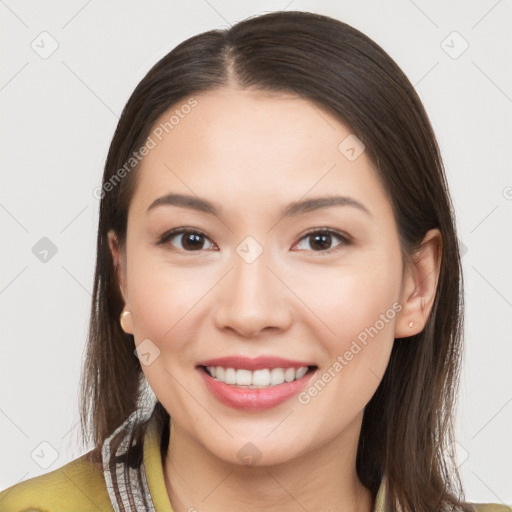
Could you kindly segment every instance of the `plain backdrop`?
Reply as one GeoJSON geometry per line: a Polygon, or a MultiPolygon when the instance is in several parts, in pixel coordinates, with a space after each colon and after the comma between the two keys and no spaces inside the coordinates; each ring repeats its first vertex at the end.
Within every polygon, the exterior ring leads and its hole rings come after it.
{"type": "Polygon", "coordinates": [[[246,17],[276,10],[304,10],[326,14],[353,25],[376,41],[397,61],[418,91],[433,124],[445,162],[461,240],[466,291],[466,349],[457,420],[457,451],[467,500],[511,503],[512,462],[511,223],[512,194],[511,157],[511,1],[458,1],[254,1],[196,0],[184,2],[157,1],[137,2],[82,0],[45,2],[2,0],[0,4],[2,49],[0,87],[2,126],[0,217],[2,231],[0,289],[1,317],[0,489],[57,468],[82,454],[78,442],[78,382],[85,344],[93,278],[98,202],[92,192],[101,182],[103,163],[121,110],[136,85],[153,64],[184,39],[203,31],[226,27],[246,17]]]}

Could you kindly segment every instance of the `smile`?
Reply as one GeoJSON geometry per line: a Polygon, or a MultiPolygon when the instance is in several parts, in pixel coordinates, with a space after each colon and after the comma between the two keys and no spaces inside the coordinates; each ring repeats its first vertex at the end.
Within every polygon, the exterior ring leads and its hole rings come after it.
{"type": "Polygon", "coordinates": [[[296,395],[306,386],[318,367],[303,361],[294,361],[273,357],[261,357],[253,359],[234,356],[204,361],[196,366],[209,392],[221,403],[230,407],[246,411],[259,411],[275,407],[296,395]]]}
{"type": "Polygon", "coordinates": [[[309,371],[309,367],[303,366],[297,369],[293,368],[266,368],[253,371],[246,369],[225,368],[221,366],[209,366],[204,368],[207,373],[217,381],[230,385],[242,386],[251,389],[261,389],[292,382],[301,378],[309,371]]]}

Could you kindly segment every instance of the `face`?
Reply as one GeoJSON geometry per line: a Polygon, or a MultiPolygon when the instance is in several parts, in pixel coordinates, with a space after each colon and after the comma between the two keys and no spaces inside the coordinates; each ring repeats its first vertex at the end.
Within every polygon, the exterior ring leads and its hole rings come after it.
{"type": "MultiPolygon", "coordinates": [[[[149,385],[171,416],[174,427],[214,456],[241,465],[245,450],[256,452],[260,464],[283,463],[359,431],[364,407],[375,392],[387,366],[395,336],[403,292],[402,260],[397,229],[390,203],[366,153],[351,139],[349,129],[327,111],[300,98],[227,88],[195,96],[197,104],[163,137],[142,161],[129,211],[126,244],[120,254],[120,286],[131,317],[127,331],[133,333],[149,385]],[[342,198],[330,204],[318,198],[342,198]]],[[[171,110],[161,120],[169,120],[171,110]]]]}

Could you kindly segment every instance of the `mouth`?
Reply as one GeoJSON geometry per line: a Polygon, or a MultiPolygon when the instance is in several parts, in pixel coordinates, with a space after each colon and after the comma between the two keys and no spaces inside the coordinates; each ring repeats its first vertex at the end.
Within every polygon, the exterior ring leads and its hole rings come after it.
{"type": "Polygon", "coordinates": [[[318,368],[316,365],[303,362],[285,360],[280,358],[262,357],[254,359],[238,357],[231,357],[206,361],[196,366],[207,388],[213,396],[223,404],[230,407],[246,411],[260,411],[274,407],[290,399],[304,388],[318,368]]]}
{"type": "Polygon", "coordinates": [[[211,377],[217,381],[229,385],[249,389],[265,389],[296,381],[302,378],[306,375],[316,370],[317,366],[302,366],[298,368],[289,367],[287,368],[264,368],[252,371],[248,369],[242,368],[237,369],[228,367],[216,366],[202,366],[201,364],[200,368],[211,377]]]}

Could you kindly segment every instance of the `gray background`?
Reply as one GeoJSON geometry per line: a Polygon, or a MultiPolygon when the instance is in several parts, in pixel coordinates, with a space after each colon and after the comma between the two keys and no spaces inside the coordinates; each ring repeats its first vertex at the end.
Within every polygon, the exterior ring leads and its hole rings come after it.
{"type": "Polygon", "coordinates": [[[58,1],[48,2],[0,0],[2,57],[0,82],[3,126],[1,160],[0,219],[2,231],[0,290],[1,316],[0,489],[57,468],[81,454],[77,444],[78,426],[77,398],[79,374],[85,343],[92,285],[98,203],[92,192],[100,183],[105,157],[119,114],[136,84],[156,61],[183,40],[206,29],[223,28],[247,16],[275,10],[309,10],[333,16],[362,30],[392,55],[416,87],[432,121],[441,147],[457,215],[459,234],[464,250],[463,262],[466,286],[466,352],[457,422],[458,457],[468,500],[477,501],[512,502],[512,432],[511,255],[510,216],[512,194],[511,159],[511,2],[491,0],[466,2],[417,1],[246,1],[200,0],[185,2],[58,1]]]}

